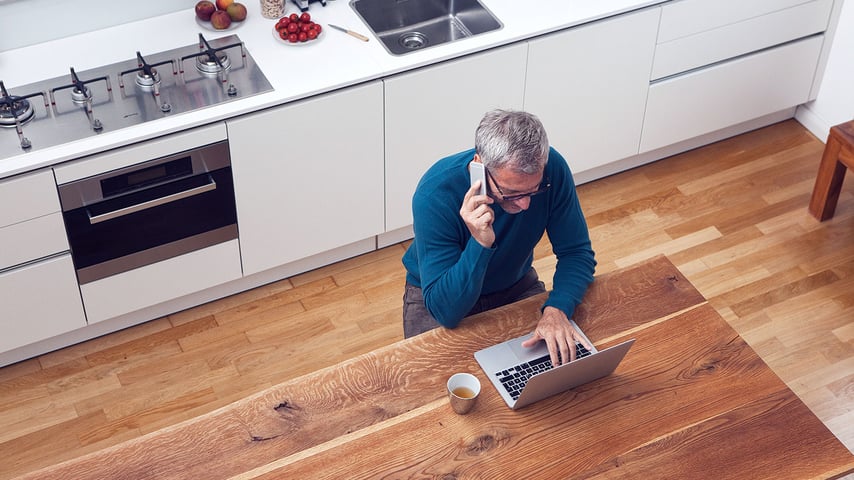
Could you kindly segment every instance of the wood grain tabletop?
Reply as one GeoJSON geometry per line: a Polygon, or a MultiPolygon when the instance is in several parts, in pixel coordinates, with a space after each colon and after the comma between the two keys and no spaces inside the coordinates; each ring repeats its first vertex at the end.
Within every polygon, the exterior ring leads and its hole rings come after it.
{"type": "Polygon", "coordinates": [[[659,257],[596,278],[574,319],[599,349],[633,337],[637,343],[612,375],[514,411],[506,406],[472,357],[476,350],[532,331],[544,296],[538,296],[467,319],[455,330],[438,329],[276,386],[205,415],[98,452],[33,473],[22,478],[127,479],[418,478],[717,478],[783,479],[836,478],[854,470],[854,457],[715,311],[666,257],[659,257]],[[445,381],[454,372],[472,372],[484,386],[473,411],[465,416],[453,413],[445,395],[445,381]]]}

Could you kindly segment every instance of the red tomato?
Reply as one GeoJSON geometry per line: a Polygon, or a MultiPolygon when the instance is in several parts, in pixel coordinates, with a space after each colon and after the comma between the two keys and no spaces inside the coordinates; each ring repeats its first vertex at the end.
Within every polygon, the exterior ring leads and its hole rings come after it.
{"type": "Polygon", "coordinates": [[[298,34],[298,38],[300,42],[305,42],[308,40],[307,33],[305,32],[301,32],[298,34]]]}
{"type": "Polygon", "coordinates": [[[289,18],[291,22],[298,22],[300,17],[299,16],[297,13],[294,13],[290,14],[289,18]]]}
{"type": "Polygon", "coordinates": [[[303,32],[308,32],[310,29],[310,25],[306,23],[301,23],[300,26],[300,31],[303,32]]]}
{"type": "Polygon", "coordinates": [[[287,35],[287,40],[291,43],[296,43],[299,41],[298,36],[296,33],[291,33],[287,35]]]}
{"type": "Polygon", "coordinates": [[[320,32],[321,34],[322,28],[320,24],[313,24],[313,29],[316,31],[319,36],[320,32]]]}
{"type": "Polygon", "coordinates": [[[287,32],[290,33],[298,33],[299,31],[299,27],[298,23],[292,22],[287,25],[287,32]]]}
{"type": "Polygon", "coordinates": [[[318,32],[317,34],[317,30],[313,29],[309,29],[307,33],[307,36],[309,40],[313,40],[317,38],[318,32]]]}
{"type": "Polygon", "coordinates": [[[304,12],[299,16],[299,20],[302,22],[307,23],[311,21],[311,17],[309,13],[310,12],[304,12]]]}
{"type": "Polygon", "coordinates": [[[278,20],[277,25],[286,25],[291,22],[289,17],[282,17],[282,18],[278,20]]]}

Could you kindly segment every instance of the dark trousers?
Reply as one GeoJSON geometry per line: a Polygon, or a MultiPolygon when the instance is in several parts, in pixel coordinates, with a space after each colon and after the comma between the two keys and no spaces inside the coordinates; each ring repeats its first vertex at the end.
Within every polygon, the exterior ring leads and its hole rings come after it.
{"type": "MultiPolygon", "coordinates": [[[[512,303],[517,301],[546,291],[544,283],[538,279],[538,274],[532,267],[527,274],[515,284],[506,290],[486,295],[481,295],[467,316],[469,316],[512,303]]],[[[423,297],[422,289],[407,282],[403,299],[403,317],[404,337],[408,338],[440,326],[426,308],[423,297]]]]}

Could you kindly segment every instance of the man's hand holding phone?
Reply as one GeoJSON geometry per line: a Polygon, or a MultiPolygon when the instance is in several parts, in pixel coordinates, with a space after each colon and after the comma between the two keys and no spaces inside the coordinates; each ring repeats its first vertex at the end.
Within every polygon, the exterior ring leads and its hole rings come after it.
{"type": "Polygon", "coordinates": [[[495,235],[492,225],[494,218],[494,212],[490,205],[494,202],[486,193],[486,178],[484,165],[479,161],[471,161],[469,167],[471,180],[470,187],[465,196],[459,213],[467,226],[473,238],[486,248],[491,248],[495,241],[495,235]]]}

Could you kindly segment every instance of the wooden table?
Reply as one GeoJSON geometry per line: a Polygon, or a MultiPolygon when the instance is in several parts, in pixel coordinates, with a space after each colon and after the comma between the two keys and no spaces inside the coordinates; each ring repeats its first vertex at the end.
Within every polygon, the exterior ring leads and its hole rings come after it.
{"type": "Polygon", "coordinates": [[[630,268],[597,277],[575,319],[599,348],[633,337],[638,340],[615,374],[516,411],[508,409],[471,356],[478,349],[532,330],[543,297],[536,297],[471,318],[454,330],[439,329],[279,385],[201,417],[35,473],[24,478],[123,479],[211,479],[424,478],[593,478],[776,479],[834,478],[854,470],[854,457],[784,384],[664,256],[630,268]],[[484,385],[475,409],[465,417],[452,413],[443,388],[448,375],[461,371],[474,372],[484,385]]]}

